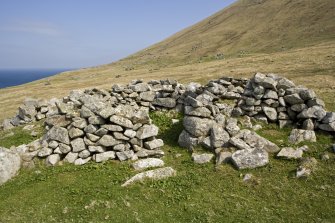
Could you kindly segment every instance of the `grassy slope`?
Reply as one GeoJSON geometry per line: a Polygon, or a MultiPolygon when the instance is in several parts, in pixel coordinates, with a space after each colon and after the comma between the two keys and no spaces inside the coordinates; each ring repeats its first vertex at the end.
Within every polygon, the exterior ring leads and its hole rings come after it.
{"type": "MultiPolygon", "coordinates": [[[[319,162],[317,172],[311,177],[307,179],[297,179],[292,176],[297,165],[296,161],[277,160],[271,157],[271,164],[263,168],[247,171],[237,171],[229,165],[223,165],[217,168],[213,163],[205,165],[197,165],[192,162],[186,150],[177,146],[177,138],[182,128],[181,123],[175,126],[171,125],[171,117],[183,118],[180,116],[152,113],[153,122],[161,128],[161,136],[167,145],[163,147],[167,155],[163,158],[167,166],[171,166],[178,171],[177,177],[154,182],[148,181],[126,188],[120,186],[126,179],[136,173],[130,167],[130,163],[108,162],[101,164],[90,164],[82,166],[67,165],[47,168],[42,165],[38,168],[31,171],[23,171],[11,181],[0,187],[0,222],[163,222],[270,222],[332,222],[335,217],[333,209],[335,200],[334,176],[335,160],[334,153],[329,161],[320,161],[320,155],[325,151],[330,150],[330,144],[335,142],[334,138],[329,135],[318,134],[318,143],[309,143],[311,150],[306,156],[315,156],[319,162]],[[241,176],[248,172],[253,174],[257,178],[249,183],[244,183],[241,176]],[[178,153],[182,156],[175,158],[178,153]]],[[[289,133],[289,129],[280,130],[274,126],[270,126],[259,132],[278,144],[287,144],[286,138],[289,133]]]]}

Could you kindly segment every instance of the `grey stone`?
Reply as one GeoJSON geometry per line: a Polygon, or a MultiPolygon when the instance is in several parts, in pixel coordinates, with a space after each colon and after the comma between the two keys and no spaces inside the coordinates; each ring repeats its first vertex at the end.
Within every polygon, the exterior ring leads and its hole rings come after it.
{"type": "Polygon", "coordinates": [[[116,155],[120,161],[124,161],[130,159],[132,159],[135,154],[134,153],[132,150],[127,150],[129,151],[116,152],[116,155]]]}
{"type": "Polygon", "coordinates": [[[114,146],[113,147],[114,152],[115,151],[119,151],[120,152],[125,151],[126,147],[124,144],[119,144],[114,146]]]}
{"type": "Polygon", "coordinates": [[[34,120],[35,115],[37,114],[36,109],[34,106],[26,106],[24,105],[19,107],[19,117],[24,120],[27,118],[31,120],[34,120]]]}
{"type": "Polygon", "coordinates": [[[305,88],[301,88],[303,89],[300,89],[299,94],[302,99],[306,101],[309,100],[316,98],[316,95],[314,91],[310,89],[305,88]]]}
{"type": "Polygon", "coordinates": [[[131,128],[129,129],[133,128],[133,123],[128,119],[120,116],[114,115],[110,118],[110,120],[111,122],[126,128],[131,128]]]}
{"type": "Polygon", "coordinates": [[[303,150],[299,149],[294,149],[290,147],[284,147],[286,148],[282,148],[280,152],[277,155],[277,157],[289,159],[298,159],[302,158],[303,152],[303,150]]]}
{"type": "Polygon", "coordinates": [[[155,136],[157,136],[158,132],[158,127],[152,124],[153,125],[145,125],[138,129],[136,136],[139,139],[144,139],[149,138],[155,136]]]}
{"type": "Polygon", "coordinates": [[[289,127],[293,126],[293,122],[290,120],[279,120],[279,125],[280,129],[287,127],[289,127]]]}
{"type": "Polygon", "coordinates": [[[51,154],[53,155],[49,155],[46,160],[46,164],[52,166],[56,166],[60,160],[60,155],[58,154],[51,154]]]}
{"type": "Polygon", "coordinates": [[[168,108],[172,108],[176,107],[176,99],[172,98],[157,98],[151,103],[154,105],[156,105],[162,107],[168,108]]]}
{"type": "Polygon", "coordinates": [[[74,161],[74,165],[83,165],[87,163],[91,160],[91,157],[89,157],[85,159],[79,158],[74,161]]]}
{"type": "Polygon", "coordinates": [[[67,144],[70,142],[68,132],[66,128],[54,126],[49,130],[45,136],[45,139],[49,141],[51,140],[55,140],[62,143],[67,144]]]}
{"type": "Polygon", "coordinates": [[[115,108],[111,107],[112,106],[108,106],[106,107],[101,110],[97,112],[98,115],[105,119],[108,119],[109,118],[116,113],[116,112],[115,108]]]}
{"type": "Polygon", "coordinates": [[[223,163],[229,163],[231,161],[232,153],[227,151],[221,151],[217,156],[216,161],[216,165],[221,165],[223,163]]]}
{"type": "Polygon", "coordinates": [[[74,109],[74,108],[73,104],[69,104],[61,102],[56,102],[56,106],[57,106],[61,114],[66,114],[73,113],[74,109]]]}
{"type": "Polygon", "coordinates": [[[71,128],[68,132],[71,139],[80,137],[84,135],[84,133],[81,129],[75,128],[71,128]]]}
{"type": "Polygon", "coordinates": [[[15,176],[18,172],[21,166],[21,162],[20,155],[17,153],[12,151],[5,148],[0,147],[0,185],[4,184],[6,182],[15,176]]]}
{"type": "Polygon", "coordinates": [[[141,100],[150,102],[154,101],[154,99],[156,95],[157,94],[153,91],[148,91],[146,92],[141,92],[139,96],[141,99],[141,100]]]}
{"type": "Polygon", "coordinates": [[[131,89],[135,92],[145,92],[149,90],[150,90],[150,88],[148,84],[144,83],[136,83],[138,84],[132,85],[130,86],[130,90],[131,89]]]}
{"type": "Polygon", "coordinates": [[[192,159],[195,163],[199,164],[210,163],[214,156],[214,154],[210,153],[197,154],[193,153],[192,155],[192,159]]]}
{"type": "Polygon", "coordinates": [[[78,152],[82,151],[86,149],[86,146],[83,139],[81,138],[77,138],[71,141],[72,151],[77,153],[78,152]]]}
{"type": "Polygon", "coordinates": [[[201,107],[204,105],[199,101],[190,96],[187,96],[184,101],[185,105],[189,105],[196,108],[197,107],[201,107]]]}
{"type": "Polygon", "coordinates": [[[107,161],[113,159],[115,159],[115,152],[113,151],[109,151],[101,153],[100,153],[93,155],[93,160],[98,163],[107,161]]]}
{"type": "Polygon", "coordinates": [[[45,147],[41,149],[38,153],[38,157],[43,157],[41,158],[46,157],[52,154],[53,150],[51,148],[45,147]]]}
{"type": "Polygon", "coordinates": [[[210,119],[196,117],[190,116],[185,116],[183,120],[183,125],[186,131],[187,131],[192,135],[196,137],[205,136],[206,136],[209,134],[210,130],[214,124],[216,122],[210,119]]]}
{"type": "Polygon", "coordinates": [[[277,113],[276,109],[271,107],[264,106],[262,107],[263,111],[269,120],[273,122],[277,121],[277,113]]]}
{"type": "Polygon", "coordinates": [[[118,132],[114,132],[113,135],[115,139],[120,140],[128,141],[130,139],[127,137],[123,135],[125,134],[118,132]]]}
{"type": "Polygon", "coordinates": [[[324,108],[325,106],[324,100],[323,102],[321,99],[315,98],[316,99],[312,99],[308,100],[307,105],[308,107],[319,106],[320,106],[324,108]]]}
{"type": "Polygon", "coordinates": [[[314,123],[311,119],[307,119],[303,122],[302,129],[307,130],[314,130],[314,123]]]}
{"type": "Polygon", "coordinates": [[[89,150],[86,149],[84,150],[80,152],[79,152],[78,156],[83,159],[84,159],[90,156],[91,154],[89,150]]]}
{"type": "Polygon", "coordinates": [[[80,110],[80,116],[83,118],[88,118],[92,116],[93,115],[95,114],[90,110],[90,109],[85,106],[82,106],[80,110]]]}
{"type": "Polygon", "coordinates": [[[101,117],[97,116],[92,116],[88,118],[88,122],[93,125],[101,125],[105,124],[105,120],[101,117]]]}
{"type": "Polygon", "coordinates": [[[92,153],[102,153],[106,151],[106,149],[102,146],[88,146],[88,150],[92,153]]]}
{"type": "Polygon", "coordinates": [[[239,169],[251,169],[264,166],[268,164],[269,162],[268,154],[265,150],[257,148],[250,150],[249,149],[239,150],[233,153],[232,156],[232,161],[235,166],[239,169]]]}
{"type": "MultiPolygon", "coordinates": [[[[135,112],[131,118],[131,120],[132,120],[134,124],[150,124],[151,122],[149,115],[149,112],[146,110],[140,110],[136,112],[135,112]]],[[[133,130],[135,127],[136,126],[133,126],[133,130]]]]}
{"type": "Polygon", "coordinates": [[[211,144],[214,148],[218,148],[226,146],[227,142],[228,142],[230,137],[228,133],[224,130],[223,126],[215,124],[213,127],[212,127],[210,136],[211,144]]]}
{"type": "Polygon", "coordinates": [[[335,112],[327,112],[325,117],[322,119],[322,123],[326,124],[330,123],[335,122],[335,112]]]}
{"type": "Polygon", "coordinates": [[[54,141],[50,141],[48,144],[49,148],[55,149],[56,148],[59,146],[58,142],[53,140],[54,141]]]}
{"type": "Polygon", "coordinates": [[[245,142],[241,139],[236,137],[232,137],[231,139],[230,137],[229,143],[238,149],[242,150],[245,149],[251,150],[253,148],[251,147],[245,142]]]}
{"type": "Polygon", "coordinates": [[[302,104],[296,104],[291,106],[291,110],[299,113],[300,112],[301,112],[309,107],[306,106],[308,105],[302,104]]]}
{"type": "Polygon", "coordinates": [[[128,129],[124,132],[124,135],[130,138],[134,138],[136,135],[136,131],[128,129]]]}
{"type": "Polygon", "coordinates": [[[212,145],[211,144],[211,140],[209,136],[204,138],[200,137],[201,138],[203,139],[199,140],[199,144],[200,144],[205,148],[211,150],[209,149],[213,149],[212,145]]]}
{"type": "Polygon", "coordinates": [[[78,153],[69,152],[65,157],[63,161],[69,163],[74,163],[75,161],[78,157],[78,153]]]}
{"type": "Polygon", "coordinates": [[[105,146],[106,147],[110,147],[121,143],[120,141],[115,139],[113,136],[109,135],[105,135],[96,143],[99,145],[105,146]]]}
{"type": "Polygon", "coordinates": [[[14,124],[13,126],[9,119],[5,119],[2,124],[3,131],[4,130],[8,130],[14,128],[14,124]]]}
{"type": "Polygon", "coordinates": [[[60,142],[58,149],[59,147],[59,149],[62,154],[66,154],[70,152],[71,151],[71,147],[68,145],[61,143],[60,142]]]}
{"type": "Polygon", "coordinates": [[[237,124],[238,120],[237,122],[237,119],[233,118],[228,118],[230,119],[227,119],[225,128],[231,137],[232,136],[233,136],[237,134],[240,130],[239,126],[237,124]]]}
{"type": "Polygon", "coordinates": [[[87,122],[86,119],[80,118],[81,117],[77,117],[73,118],[72,122],[72,126],[77,127],[75,128],[83,129],[87,126],[87,122]]]}
{"type": "Polygon", "coordinates": [[[290,119],[289,115],[285,112],[279,112],[278,117],[279,120],[289,120],[290,119]]]}
{"type": "Polygon", "coordinates": [[[71,120],[65,117],[67,116],[64,115],[52,115],[54,116],[50,116],[46,118],[45,123],[50,126],[65,127],[67,127],[71,122],[71,120]]]}
{"type": "Polygon", "coordinates": [[[277,145],[268,140],[263,137],[260,136],[256,133],[252,131],[248,130],[243,130],[241,131],[243,134],[243,140],[250,146],[256,148],[260,148],[270,153],[274,153],[279,151],[280,149],[277,145]]]}
{"type": "Polygon", "coordinates": [[[322,107],[318,106],[314,106],[312,107],[311,107],[302,111],[302,112],[297,115],[297,118],[302,119],[314,118],[320,121],[326,116],[327,112],[322,107]]]}
{"type": "Polygon", "coordinates": [[[198,143],[198,139],[195,137],[194,137],[185,130],[183,130],[181,134],[180,134],[178,139],[178,143],[181,147],[186,148],[190,150],[192,150],[194,146],[195,147],[198,143]]]}
{"type": "Polygon", "coordinates": [[[258,85],[265,87],[263,88],[276,89],[277,82],[273,79],[270,77],[265,76],[264,74],[258,73],[256,75],[255,73],[254,79],[255,83],[260,84],[258,85]]]}
{"type": "Polygon", "coordinates": [[[102,125],[101,127],[108,130],[108,131],[115,132],[122,132],[123,130],[123,128],[121,126],[117,125],[102,125]]]}
{"type": "Polygon", "coordinates": [[[139,149],[137,153],[136,152],[136,156],[139,158],[152,157],[160,157],[164,156],[164,151],[158,149],[152,150],[148,150],[141,148],[143,149],[139,149]]]}
{"type": "Polygon", "coordinates": [[[269,90],[266,90],[264,95],[263,98],[266,99],[273,99],[277,100],[278,99],[278,95],[276,91],[271,90],[267,89],[269,90]]]}
{"type": "Polygon", "coordinates": [[[97,142],[100,138],[99,136],[89,133],[87,133],[86,136],[89,140],[93,142],[97,142]]]}
{"type": "Polygon", "coordinates": [[[301,104],[304,103],[304,100],[300,98],[302,97],[298,96],[300,95],[296,93],[293,94],[284,96],[284,98],[285,102],[291,105],[297,104],[301,104]]]}
{"type": "Polygon", "coordinates": [[[84,129],[84,131],[87,133],[91,133],[91,134],[96,132],[97,131],[97,127],[91,124],[87,125],[84,129]]]}
{"type": "Polygon", "coordinates": [[[287,90],[285,89],[294,88],[295,86],[295,84],[291,81],[286,78],[280,78],[282,79],[278,80],[277,88],[280,89],[287,90]]]}
{"type": "Polygon", "coordinates": [[[211,117],[211,111],[205,107],[199,107],[195,108],[191,106],[185,106],[185,110],[184,112],[186,115],[202,117],[208,118],[211,117]]]}
{"type": "Polygon", "coordinates": [[[147,158],[145,159],[139,160],[132,164],[133,168],[138,171],[150,168],[157,167],[163,167],[164,165],[164,161],[160,159],[156,158],[147,158]]]}
{"type": "Polygon", "coordinates": [[[335,120],[334,122],[327,124],[322,124],[317,127],[322,130],[331,132],[335,132],[335,120]]]}
{"type": "Polygon", "coordinates": [[[176,175],[176,171],[173,168],[169,167],[164,167],[166,168],[161,168],[153,170],[151,170],[141,173],[137,174],[128,180],[123,184],[122,183],[122,187],[128,186],[137,182],[142,181],[146,179],[160,180],[163,179],[174,176],[176,175]]]}
{"type": "Polygon", "coordinates": [[[297,144],[304,141],[316,142],[316,136],[314,131],[308,130],[297,129],[293,129],[290,134],[289,138],[289,142],[292,143],[297,144]]]}
{"type": "Polygon", "coordinates": [[[151,150],[162,147],[163,145],[164,147],[164,143],[163,140],[159,139],[153,139],[155,140],[145,142],[144,144],[145,148],[151,150]]]}

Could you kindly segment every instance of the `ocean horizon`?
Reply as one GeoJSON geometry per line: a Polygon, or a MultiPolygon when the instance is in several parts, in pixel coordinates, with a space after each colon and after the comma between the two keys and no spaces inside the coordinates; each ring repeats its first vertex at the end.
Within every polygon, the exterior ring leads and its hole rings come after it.
{"type": "Polygon", "coordinates": [[[53,69],[0,69],[0,89],[3,88],[15,86],[20,85],[34,81],[48,77],[55,75],[62,72],[67,71],[73,70],[74,69],[60,68],[58,68],[53,69]]]}

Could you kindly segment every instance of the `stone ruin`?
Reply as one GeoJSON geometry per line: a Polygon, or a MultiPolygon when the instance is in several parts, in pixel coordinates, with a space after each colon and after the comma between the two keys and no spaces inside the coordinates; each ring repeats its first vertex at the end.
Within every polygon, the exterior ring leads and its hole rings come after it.
{"type": "MultiPolygon", "coordinates": [[[[254,132],[262,126],[252,124],[251,119],[266,122],[278,123],[280,127],[290,126],[294,127],[289,138],[292,143],[297,143],[308,140],[316,141],[314,129],[335,133],[335,112],[327,112],[323,101],[317,98],[315,92],[302,86],[296,86],[291,80],[272,74],[265,74],[257,73],[251,80],[224,77],[217,80],[212,80],[205,86],[195,83],[184,85],[173,80],[150,81],[146,83],[140,80],[133,81],[127,85],[115,84],[108,90],[99,89],[79,90],[71,91],[69,95],[61,99],[42,100],[32,99],[26,99],[23,105],[19,107],[18,115],[10,119],[4,120],[1,128],[6,129],[35,121],[44,120],[47,132],[43,137],[27,145],[18,146],[15,150],[20,154],[24,166],[32,166],[34,157],[45,158],[48,165],[57,165],[60,161],[82,165],[92,160],[99,163],[112,159],[117,159],[121,161],[164,156],[164,151],[160,149],[164,144],[163,140],[156,138],[158,134],[158,127],[153,124],[149,116],[149,111],[173,109],[184,113],[183,123],[184,129],[178,138],[179,145],[192,151],[196,147],[200,145],[212,151],[216,156],[217,164],[230,160],[238,169],[253,168],[263,166],[269,162],[268,153],[278,153],[278,157],[295,158],[301,158],[305,147],[296,149],[290,148],[281,148],[254,132]]],[[[194,153],[192,157],[195,162],[202,163],[211,160],[214,155],[198,154],[194,153]]]]}

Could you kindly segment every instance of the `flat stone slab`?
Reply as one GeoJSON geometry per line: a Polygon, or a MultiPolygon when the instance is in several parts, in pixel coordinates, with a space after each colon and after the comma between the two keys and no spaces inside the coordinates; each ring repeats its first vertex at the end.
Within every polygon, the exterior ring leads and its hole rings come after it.
{"type": "Polygon", "coordinates": [[[149,168],[156,167],[160,167],[164,166],[164,161],[160,159],[156,158],[146,158],[148,159],[143,159],[139,160],[132,164],[133,168],[136,170],[143,170],[149,168]]]}
{"type": "Polygon", "coordinates": [[[214,155],[215,154],[208,153],[198,154],[194,154],[193,152],[192,157],[193,161],[198,164],[201,164],[208,163],[213,159],[214,155]]]}
{"type": "Polygon", "coordinates": [[[251,169],[264,166],[268,164],[269,163],[269,159],[268,154],[265,150],[257,148],[250,150],[249,149],[239,150],[234,153],[233,152],[232,158],[233,164],[239,169],[251,169]]]}
{"type": "Polygon", "coordinates": [[[137,174],[128,180],[123,184],[121,186],[123,187],[131,185],[137,182],[142,181],[148,179],[158,180],[163,179],[174,176],[176,175],[176,171],[171,167],[164,167],[166,168],[161,168],[153,170],[151,170],[137,174]]]}

